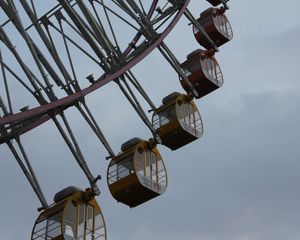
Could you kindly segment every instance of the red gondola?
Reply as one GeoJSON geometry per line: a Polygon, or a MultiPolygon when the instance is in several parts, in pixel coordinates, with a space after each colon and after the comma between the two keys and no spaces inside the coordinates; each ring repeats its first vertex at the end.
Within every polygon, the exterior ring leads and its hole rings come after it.
{"type": "MultiPolygon", "coordinates": [[[[233,37],[233,32],[230,24],[228,20],[228,19],[224,13],[225,12],[223,8],[219,9],[220,8],[210,8],[205,11],[201,13],[199,20],[198,18],[197,20],[207,34],[216,45],[218,47],[219,47],[224,44],[231,40],[233,37]]],[[[209,50],[212,46],[211,45],[201,33],[195,25],[193,28],[194,35],[199,44],[205,48],[209,50]]]]}
{"type": "MultiPolygon", "coordinates": [[[[195,91],[197,92],[198,96],[194,96],[197,98],[200,98],[212,92],[217,89],[223,85],[223,76],[221,70],[217,61],[214,56],[212,56],[210,52],[198,49],[187,56],[187,60],[181,64],[181,68],[184,70],[185,75],[192,85],[195,91]]],[[[184,79],[180,79],[181,85],[187,92],[191,91],[187,83],[184,79]]]]}

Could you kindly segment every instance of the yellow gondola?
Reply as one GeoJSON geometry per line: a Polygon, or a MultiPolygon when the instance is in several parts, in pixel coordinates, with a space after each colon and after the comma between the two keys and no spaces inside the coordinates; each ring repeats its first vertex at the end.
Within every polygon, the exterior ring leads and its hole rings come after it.
{"type": "MultiPolygon", "coordinates": [[[[205,11],[201,13],[199,20],[198,18],[197,20],[207,34],[216,45],[218,47],[219,47],[231,40],[233,37],[233,33],[232,28],[228,19],[225,14],[225,12],[224,8],[210,8],[205,11]]],[[[201,34],[196,26],[194,26],[193,29],[194,35],[199,44],[205,48],[209,50],[212,47],[210,42],[201,34]]]]}
{"type": "MultiPolygon", "coordinates": [[[[182,68],[185,75],[188,79],[192,85],[197,94],[196,98],[200,98],[212,92],[217,89],[223,85],[223,76],[217,60],[212,56],[210,52],[198,49],[194,51],[187,56],[187,60],[181,64],[181,68],[182,68]]],[[[181,85],[187,92],[191,92],[190,88],[187,83],[184,79],[180,79],[181,85]]]]}
{"type": "Polygon", "coordinates": [[[75,187],[68,187],[55,195],[54,200],[54,204],[40,214],[35,223],[32,233],[31,240],[46,240],[44,239],[59,240],[106,240],[106,231],[105,224],[101,210],[92,193],[92,189],[87,189],[85,192],[75,187]]]}
{"type": "Polygon", "coordinates": [[[158,151],[153,143],[136,138],[133,138],[122,145],[121,150],[122,152],[112,159],[108,167],[107,178],[109,189],[113,197],[119,202],[121,202],[131,207],[135,207],[164,193],[167,186],[167,175],[164,163],[158,151]]]}
{"type": "Polygon", "coordinates": [[[163,99],[162,104],[153,114],[152,123],[162,141],[162,144],[173,150],[175,150],[201,137],[203,130],[203,126],[201,117],[199,112],[197,108],[190,95],[186,95],[175,92],[169,95],[163,99]]]}

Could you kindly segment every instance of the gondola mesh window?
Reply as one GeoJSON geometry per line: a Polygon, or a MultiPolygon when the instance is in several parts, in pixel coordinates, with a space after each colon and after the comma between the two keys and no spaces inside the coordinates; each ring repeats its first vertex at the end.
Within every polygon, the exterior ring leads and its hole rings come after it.
{"type": "Polygon", "coordinates": [[[101,240],[105,239],[105,233],[104,222],[103,217],[100,211],[100,210],[95,209],[95,222],[94,239],[97,240],[101,240]]]}
{"type": "Polygon", "coordinates": [[[183,129],[188,132],[196,136],[199,136],[202,132],[202,123],[200,115],[197,109],[193,104],[189,103],[184,103],[186,104],[177,105],[177,112],[179,121],[183,129]]]}
{"type": "Polygon", "coordinates": [[[67,239],[73,239],[75,236],[76,238],[76,221],[77,207],[74,206],[72,202],[71,201],[68,205],[64,218],[64,237],[67,239]]]}
{"type": "Polygon", "coordinates": [[[114,162],[110,165],[108,175],[109,184],[111,184],[120,180],[128,176],[133,173],[132,162],[132,155],[129,155],[124,159],[118,162],[114,162]]]}
{"type": "Polygon", "coordinates": [[[41,215],[36,224],[32,238],[32,240],[40,240],[51,239],[61,235],[62,234],[61,229],[62,212],[65,203],[63,203],[52,216],[45,216],[41,215]]]}
{"type": "Polygon", "coordinates": [[[165,125],[172,121],[176,118],[175,110],[172,104],[171,106],[166,109],[162,110],[164,111],[159,112],[153,116],[153,126],[155,129],[159,129],[160,127],[165,125]]]}

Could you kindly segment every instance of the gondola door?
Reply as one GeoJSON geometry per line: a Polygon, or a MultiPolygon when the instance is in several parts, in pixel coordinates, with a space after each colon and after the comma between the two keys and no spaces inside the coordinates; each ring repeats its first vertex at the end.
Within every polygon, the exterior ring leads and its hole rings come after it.
{"type": "Polygon", "coordinates": [[[101,240],[105,239],[104,223],[102,219],[101,212],[93,206],[89,204],[85,204],[73,201],[70,201],[64,215],[63,226],[64,240],[101,240]]]}

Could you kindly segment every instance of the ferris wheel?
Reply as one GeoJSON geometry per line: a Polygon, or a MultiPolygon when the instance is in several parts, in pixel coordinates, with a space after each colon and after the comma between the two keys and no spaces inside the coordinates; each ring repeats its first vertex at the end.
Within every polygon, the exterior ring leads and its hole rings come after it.
{"type": "Polygon", "coordinates": [[[107,239],[105,223],[101,210],[94,197],[101,194],[96,182],[102,177],[94,176],[80,147],[65,112],[69,107],[78,111],[107,151],[109,163],[106,177],[110,192],[116,200],[130,207],[135,207],[166,192],[168,181],[166,167],[156,145],[162,144],[172,150],[176,150],[201,137],[203,132],[203,125],[201,117],[194,100],[201,98],[221,87],[223,83],[222,71],[215,57],[219,47],[232,39],[233,35],[231,26],[225,14],[228,9],[228,0],[206,0],[213,6],[202,12],[199,17],[194,17],[188,8],[190,0],[62,0],[54,1],[22,0],[2,0],[0,5],[0,143],[8,146],[41,203],[40,214],[34,225],[31,239],[107,239]],[[67,145],[78,165],[89,181],[90,187],[84,191],[75,187],[68,187],[54,195],[54,204],[48,204],[22,142],[23,135],[48,121],[53,121],[67,145]],[[149,130],[149,140],[134,137],[122,144],[120,153],[115,153],[94,116],[85,97],[109,83],[114,84],[125,96],[145,125],[149,130]],[[134,73],[132,69],[156,48],[169,65],[178,75],[178,79],[174,79],[174,84],[179,81],[184,93],[174,92],[162,97],[162,105],[156,106],[134,73]],[[191,35],[204,48],[188,53],[185,61],[180,62],[164,41],[182,17],[186,17],[192,26],[191,35]],[[149,105],[148,113],[141,105],[140,97],[149,105]]]}

